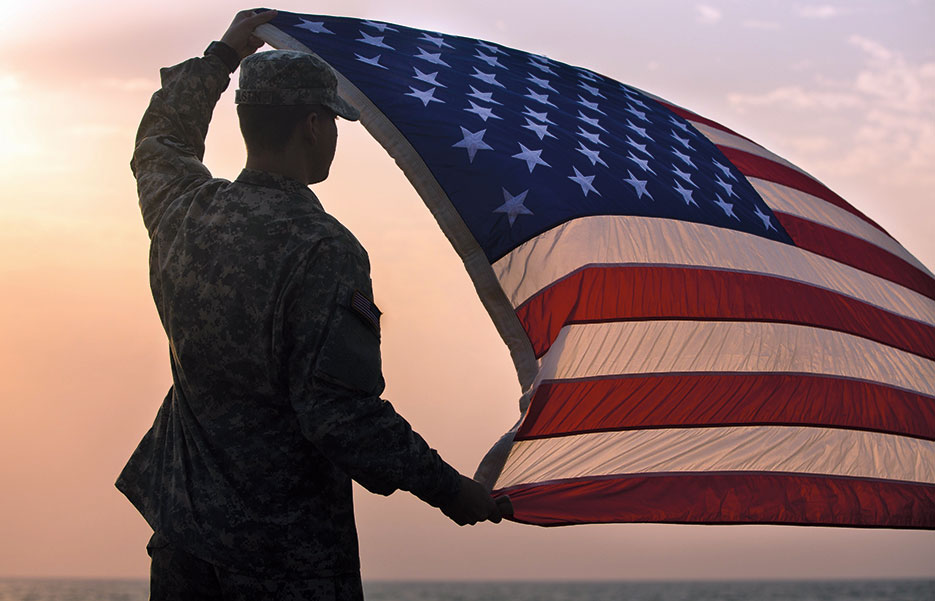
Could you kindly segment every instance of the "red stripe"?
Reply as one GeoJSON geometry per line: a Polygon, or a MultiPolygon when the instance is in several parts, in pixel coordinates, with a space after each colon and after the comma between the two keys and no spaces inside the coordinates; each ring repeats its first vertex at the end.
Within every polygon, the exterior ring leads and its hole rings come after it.
{"type": "Polygon", "coordinates": [[[840,294],[801,283],[765,275],[706,269],[656,266],[609,266],[584,268],[556,282],[531,298],[517,309],[517,314],[529,337],[537,357],[541,357],[551,346],[559,332],[566,324],[637,319],[679,319],[767,321],[808,325],[854,334],[935,360],[935,327],[902,317],[840,294]]]}
{"type": "Polygon", "coordinates": [[[515,438],[519,440],[594,432],[644,428],[749,425],[799,425],[869,430],[935,440],[935,398],[875,383],[807,374],[726,373],[722,374],[657,374],[588,380],[544,382],[538,387],[515,438]]]}
{"type": "Polygon", "coordinates": [[[823,184],[803,173],[785,165],[744,151],[724,146],[718,145],[718,149],[734,164],[741,173],[748,177],[754,177],[782,184],[820,198],[859,217],[876,228],[886,233],[881,227],[823,184]]]}
{"type": "Polygon", "coordinates": [[[681,107],[665,102],[656,101],[661,105],[677,115],[689,121],[701,123],[747,140],[752,142],[752,140],[714,121],[699,115],[681,107]]]}
{"type": "Polygon", "coordinates": [[[726,524],[757,523],[824,526],[877,527],[935,529],[935,486],[927,484],[839,477],[765,473],[662,474],[581,479],[533,485],[522,485],[494,492],[508,494],[513,504],[515,521],[546,526],[588,523],[638,522],[726,524]]]}
{"type": "Polygon", "coordinates": [[[798,247],[848,265],[899,284],[935,300],[935,280],[922,270],[901,258],[867,241],[823,225],[793,215],[775,212],[776,217],[798,247]]]}

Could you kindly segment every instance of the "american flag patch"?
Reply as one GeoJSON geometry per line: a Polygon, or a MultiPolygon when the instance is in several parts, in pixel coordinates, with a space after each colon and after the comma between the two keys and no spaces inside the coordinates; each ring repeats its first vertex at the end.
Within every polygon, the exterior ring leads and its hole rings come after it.
{"type": "Polygon", "coordinates": [[[372,327],[379,332],[379,320],[381,312],[374,303],[367,298],[364,294],[355,289],[351,298],[350,307],[368,323],[372,327]]]}

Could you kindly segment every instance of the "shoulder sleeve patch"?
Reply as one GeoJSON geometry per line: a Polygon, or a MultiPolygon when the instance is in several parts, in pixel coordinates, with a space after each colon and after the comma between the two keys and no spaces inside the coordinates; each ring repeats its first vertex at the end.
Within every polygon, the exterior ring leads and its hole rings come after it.
{"type": "Polygon", "coordinates": [[[350,300],[350,308],[375,330],[379,333],[379,320],[382,313],[373,302],[368,299],[364,294],[355,289],[350,300]]]}

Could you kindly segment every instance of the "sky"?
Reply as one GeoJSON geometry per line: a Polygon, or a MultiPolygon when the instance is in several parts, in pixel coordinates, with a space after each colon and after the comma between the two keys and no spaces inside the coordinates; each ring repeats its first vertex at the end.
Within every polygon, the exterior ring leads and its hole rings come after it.
{"type": "MultiPolygon", "coordinates": [[[[148,287],[148,240],[140,218],[129,163],[135,129],[158,80],[158,69],[196,55],[223,33],[239,6],[226,2],[49,1],[6,5],[0,56],[0,518],[0,576],[145,578],[149,527],[112,483],[152,420],[170,383],[167,348],[148,287]]],[[[276,4],[283,10],[367,18],[489,40],[597,71],[707,116],[755,140],[814,175],[887,230],[930,269],[935,268],[935,168],[935,2],[903,0],[816,3],[791,0],[495,2],[317,0],[276,4]]],[[[543,529],[510,523],[460,528],[410,495],[374,496],[358,487],[355,492],[364,579],[541,579],[935,578],[935,532],[840,528],[618,524],[543,529]]],[[[371,255],[376,303],[382,308],[385,396],[452,465],[470,475],[487,449],[518,417],[519,386],[506,348],[492,326],[456,254],[395,164],[357,123],[340,122],[338,152],[329,180],[313,187],[326,208],[354,231],[371,255]]],[[[245,159],[233,108],[234,82],[219,102],[207,141],[206,163],[216,177],[235,178],[245,159]]]]}

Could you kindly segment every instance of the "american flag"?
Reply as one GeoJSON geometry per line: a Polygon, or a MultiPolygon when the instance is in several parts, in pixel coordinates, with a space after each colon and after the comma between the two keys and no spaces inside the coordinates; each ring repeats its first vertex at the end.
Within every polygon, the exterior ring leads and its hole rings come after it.
{"type": "Polygon", "coordinates": [[[497,492],[511,495],[516,521],[545,525],[602,522],[754,523],[935,528],[935,277],[879,226],[804,171],[718,123],[595,72],[489,42],[368,20],[281,12],[260,34],[275,47],[316,52],[339,72],[341,94],[361,110],[363,124],[396,159],[464,261],[480,297],[510,349],[523,390],[520,420],[489,453],[478,472],[497,492]]]}

